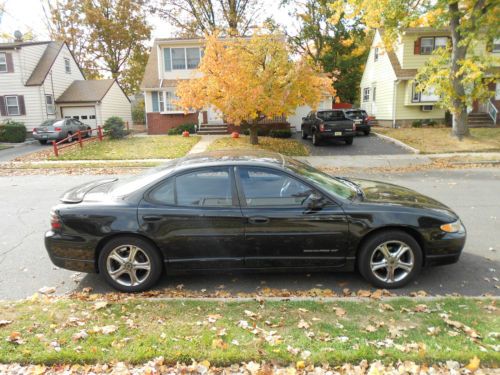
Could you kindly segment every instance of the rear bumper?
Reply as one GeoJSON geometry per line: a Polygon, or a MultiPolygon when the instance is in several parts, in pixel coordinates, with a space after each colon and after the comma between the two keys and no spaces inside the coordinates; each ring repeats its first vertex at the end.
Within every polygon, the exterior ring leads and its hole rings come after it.
{"type": "Polygon", "coordinates": [[[353,137],[356,135],[356,131],[348,130],[338,130],[340,131],[330,130],[332,131],[317,132],[316,134],[318,138],[323,139],[334,139],[336,138],[341,139],[353,137]]]}
{"type": "Polygon", "coordinates": [[[89,273],[95,273],[97,270],[95,255],[95,247],[80,237],[72,236],[67,236],[56,233],[52,231],[45,232],[45,247],[52,262],[58,267],[70,270],[89,273]]]}
{"type": "Polygon", "coordinates": [[[61,139],[59,137],[59,133],[33,133],[33,138],[37,140],[45,140],[49,141],[61,139]]]}
{"type": "Polygon", "coordinates": [[[356,126],[356,130],[359,131],[369,131],[371,130],[371,126],[367,124],[357,124],[356,126]]]}

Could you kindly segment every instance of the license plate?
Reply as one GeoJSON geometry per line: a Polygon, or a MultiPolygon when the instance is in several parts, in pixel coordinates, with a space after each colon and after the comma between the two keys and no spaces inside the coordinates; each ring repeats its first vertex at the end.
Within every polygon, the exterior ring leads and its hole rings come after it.
{"type": "Polygon", "coordinates": [[[342,132],[335,132],[334,135],[337,136],[341,136],[342,134],[342,132]]]}
{"type": "Polygon", "coordinates": [[[48,138],[48,136],[46,135],[42,135],[41,138],[44,139],[48,138]]]}
{"type": "Polygon", "coordinates": [[[360,120],[355,120],[354,123],[357,124],[361,124],[362,121],[360,120]]]}

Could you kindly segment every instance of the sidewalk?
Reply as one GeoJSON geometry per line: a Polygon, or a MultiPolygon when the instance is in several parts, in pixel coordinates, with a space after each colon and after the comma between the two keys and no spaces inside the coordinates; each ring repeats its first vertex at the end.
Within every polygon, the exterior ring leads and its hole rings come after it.
{"type": "Polygon", "coordinates": [[[205,152],[210,144],[216,140],[220,138],[227,137],[227,136],[228,135],[225,134],[221,135],[203,135],[201,136],[201,140],[189,151],[187,155],[190,155],[198,153],[205,152]]]}

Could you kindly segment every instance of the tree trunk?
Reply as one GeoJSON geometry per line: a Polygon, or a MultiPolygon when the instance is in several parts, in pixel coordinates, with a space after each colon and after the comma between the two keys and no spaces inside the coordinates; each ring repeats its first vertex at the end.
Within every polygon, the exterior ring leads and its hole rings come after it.
{"type": "Polygon", "coordinates": [[[250,126],[249,130],[250,136],[250,143],[253,145],[257,145],[258,143],[258,128],[257,121],[255,120],[253,120],[251,125],[250,126]]]}
{"type": "Polygon", "coordinates": [[[460,24],[460,14],[458,4],[458,2],[449,3],[449,9],[451,17],[450,27],[451,29],[452,42],[451,63],[451,71],[450,71],[454,96],[452,113],[453,117],[452,128],[452,135],[456,137],[460,140],[465,136],[470,134],[468,130],[466,101],[462,98],[466,97],[465,88],[460,76],[457,74],[460,68],[459,63],[460,60],[465,59],[467,50],[467,45],[459,44],[462,42],[463,38],[458,28],[460,24]]]}

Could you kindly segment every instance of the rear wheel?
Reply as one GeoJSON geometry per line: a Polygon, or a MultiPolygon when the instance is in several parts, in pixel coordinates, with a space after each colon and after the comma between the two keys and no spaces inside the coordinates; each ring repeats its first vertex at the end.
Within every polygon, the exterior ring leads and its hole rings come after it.
{"type": "Polygon", "coordinates": [[[308,137],[307,133],[305,132],[304,128],[302,128],[301,133],[302,139],[307,139],[308,137]]]}
{"type": "Polygon", "coordinates": [[[43,145],[47,144],[47,140],[39,140],[39,142],[42,146],[43,145]]]}
{"type": "Polygon", "coordinates": [[[357,260],[359,270],[363,277],[373,285],[380,288],[398,288],[407,284],[417,276],[420,272],[422,267],[423,259],[422,251],[417,241],[410,235],[404,232],[395,230],[380,232],[369,238],[363,245],[359,253],[357,260]]]}
{"type": "Polygon", "coordinates": [[[85,137],[87,138],[91,137],[92,133],[92,131],[90,127],[87,127],[87,129],[85,137]]]}
{"type": "Polygon", "coordinates": [[[316,133],[317,132],[313,132],[312,137],[312,143],[314,146],[318,146],[320,142],[320,140],[316,133]]]}
{"type": "Polygon", "coordinates": [[[67,138],[67,142],[69,143],[73,142],[73,134],[70,132],[69,131],[67,138]]]}
{"type": "Polygon", "coordinates": [[[364,130],[363,132],[365,136],[368,136],[370,134],[370,130],[364,130]]]}
{"type": "Polygon", "coordinates": [[[353,140],[354,138],[352,137],[347,138],[345,139],[345,143],[348,145],[352,145],[353,144],[353,140]]]}
{"type": "Polygon", "coordinates": [[[125,292],[138,292],[146,290],[150,288],[156,284],[162,272],[162,260],[157,249],[148,242],[139,238],[131,237],[118,237],[108,242],[101,251],[98,262],[99,270],[105,279],[107,283],[116,289],[125,292]]]}

